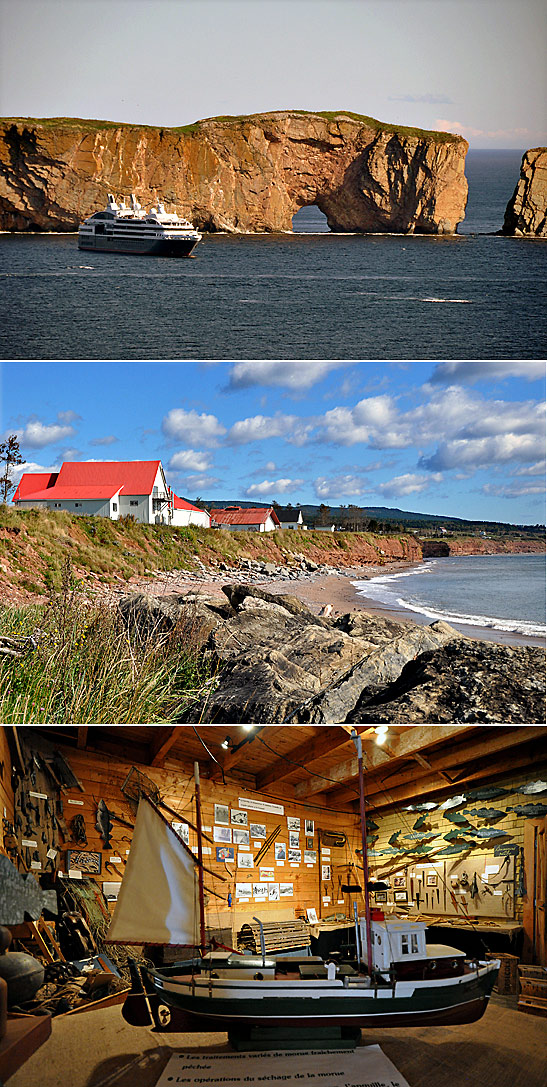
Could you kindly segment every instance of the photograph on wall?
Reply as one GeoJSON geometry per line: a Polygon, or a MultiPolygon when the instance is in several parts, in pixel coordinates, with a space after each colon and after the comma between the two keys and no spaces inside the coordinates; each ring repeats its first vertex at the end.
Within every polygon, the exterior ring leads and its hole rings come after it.
{"type": "Polygon", "coordinates": [[[289,847],[288,854],[288,859],[289,863],[301,863],[301,849],[290,849],[289,847]]]}
{"type": "Polygon", "coordinates": [[[268,897],[269,901],[279,901],[280,896],[279,883],[272,883],[268,885],[268,897]]]}
{"type": "Polygon", "coordinates": [[[289,831],[300,831],[300,818],[287,817],[287,827],[289,831]]]}
{"type": "Polygon", "coordinates": [[[273,867],[263,867],[259,867],[260,879],[265,882],[273,882],[275,878],[275,871],[273,867]]]}
{"type": "Polygon", "coordinates": [[[312,850],[306,850],[304,853],[304,863],[309,864],[315,864],[317,860],[317,852],[312,850]]]}
{"type": "Polygon", "coordinates": [[[376,904],[387,904],[387,891],[380,891],[375,893],[375,900],[376,904]]]}
{"type": "Polygon", "coordinates": [[[236,883],[235,894],[237,898],[248,898],[252,897],[252,883],[236,883]]]}
{"type": "Polygon", "coordinates": [[[231,824],[237,824],[243,826],[247,826],[248,822],[248,815],[246,811],[235,809],[237,810],[231,810],[231,824]]]}
{"type": "Polygon", "coordinates": [[[290,831],[289,834],[289,848],[299,848],[300,843],[299,842],[299,833],[290,831]]]}
{"type": "Polygon", "coordinates": [[[66,854],[66,861],[67,871],[74,869],[78,870],[84,873],[101,874],[102,855],[100,852],[68,850],[66,854]]]}
{"type": "Polygon", "coordinates": [[[305,835],[314,835],[314,820],[305,819],[305,835]]]}
{"type": "Polygon", "coordinates": [[[226,861],[234,862],[234,850],[233,846],[216,846],[216,860],[221,862],[226,861]]]}
{"type": "Polygon", "coordinates": [[[318,919],[316,907],[311,907],[306,910],[307,921],[310,923],[317,923],[318,919]]]}
{"type": "Polygon", "coordinates": [[[254,856],[250,853],[238,853],[238,858],[237,863],[240,868],[252,869],[254,866],[254,856]]]}
{"type": "Polygon", "coordinates": [[[438,878],[436,873],[431,873],[427,875],[426,885],[429,887],[437,887],[438,882],[438,878]]]}
{"type": "Polygon", "coordinates": [[[306,849],[311,850],[314,848],[314,841],[313,837],[306,837],[305,841],[306,849]]]}
{"type": "Polygon", "coordinates": [[[266,838],[266,826],[263,824],[251,823],[249,828],[250,836],[253,838],[266,838]]]}
{"type": "Polygon", "coordinates": [[[402,891],[397,891],[397,889],[394,893],[394,901],[396,902],[407,903],[407,894],[406,890],[402,891]]]}
{"type": "Polygon", "coordinates": [[[325,881],[330,881],[331,877],[331,865],[322,865],[322,873],[321,878],[325,881]]]}
{"type": "Polygon", "coordinates": [[[224,826],[214,826],[213,831],[213,838],[214,842],[231,843],[232,841],[232,831],[230,827],[224,826]]]}
{"type": "Polygon", "coordinates": [[[289,897],[293,896],[293,883],[280,883],[279,888],[280,898],[285,897],[289,897]]]}
{"type": "Polygon", "coordinates": [[[406,889],[406,876],[402,875],[395,875],[393,878],[393,889],[399,889],[403,888],[406,889]]]}
{"type": "Polygon", "coordinates": [[[257,883],[253,885],[253,897],[267,899],[268,897],[268,885],[264,883],[257,883]]]}
{"type": "Polygon", "coordinates": [[[215,824],[229,824],[230,820],[229,808],[225,805],[215,804],[214,807],[214,820],[215,824]]]}
{"type": "Polygon", "coordinates": [[[249,831],[247,830],[234,827],[232,833],[233,837],[232,838],[234,845],[249,846],[250,842],[249,831]]]}
{"type": "Polygon", "coordinates": [[[275,859],[277,863],[286,861],[287,848],[286,843],[276,842],[274,846],[275,859]]]}
{"type": "Polygon", "coordinates": [[[174,831],[185,844],[189,846],[189,824],[182,822],[173,822],[171,825],[174,831]]]}

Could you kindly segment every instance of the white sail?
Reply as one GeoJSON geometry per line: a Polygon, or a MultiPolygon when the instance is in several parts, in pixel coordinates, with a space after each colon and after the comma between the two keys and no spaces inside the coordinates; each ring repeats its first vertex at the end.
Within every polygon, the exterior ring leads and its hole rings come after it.
{"type": "Polygon", "coordinates": [[[195,862],[193,856],[169,825],[147,799],[140,799],[131,847],[116,907],[107,935],[108,942],[130,944],[194,945],[199,942],[196,930],[197,924],[195,862]]]}

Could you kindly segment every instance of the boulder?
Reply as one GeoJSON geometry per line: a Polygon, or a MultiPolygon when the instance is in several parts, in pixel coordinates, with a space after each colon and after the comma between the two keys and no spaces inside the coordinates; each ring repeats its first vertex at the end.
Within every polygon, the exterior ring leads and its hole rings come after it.
{"type": "Polygon", "coordinates": [[[519,180],[506,209],[502,233],[509,235],[529,235],[539,237],[547,237],[547,148],[539,147],[527,151],[523,156],[519,180]]]}

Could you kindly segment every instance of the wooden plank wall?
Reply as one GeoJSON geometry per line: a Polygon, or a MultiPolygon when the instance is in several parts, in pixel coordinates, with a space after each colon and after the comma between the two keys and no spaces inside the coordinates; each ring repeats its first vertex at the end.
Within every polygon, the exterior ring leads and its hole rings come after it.
{"type": "MultiPolygon", "coordinates": [[[[236,897],[236,885],[240,883],[264,883],[259,868],[245,869],[237,866],[238,847],[226,843],[234,852],[234,861],[217,860],[216,850],[222,843],[205,841],[204,864],[219,876],[205,875],[205,885],[222,897],[210,894],[206,912],[208,924],[213,928],[238,927],[258,913],[263,921],[286,920],[301,915],[310,907],[315,907],[319,916],[351,912],[353,899],[358,900],[359,909],[365,908],[362,895],[349,896],[340,892],[340,885],[347,882],[347,864],[359,862],[354,849],[360,845],[360,826],[357,816],[293,802],[288,786],[283,797],[270,797],[249,790],[248,786],[207,780],[201,772],[202,823],[210,839],[215,837],[215,804],[227,807],[231,811],[247,810],[248,825],[264,824],[266,837],[280,825],[276,841],[289,846],[287,818],[299,818],[301,822],[299,841],[302,852],[301,864],[290,865],[288,858],[283,864],[276,864],[273,843],[259,867],[274,868],[274,883],[293,883],[293,895],[274,901],[251,898],[246,902],[236,897]],[[321,857],[318,842],[319,829],[345,833],[348,839],[347,846],[330,849],[330,854],[321,857]],[[282,814],[239,808],[239,798],[284,805],[282,814]],[[306,838],[312,837],[316,860],[311,866],[304,863],[306,838]],[[330,878],[320,879],[321,864],[330,866],[330,878]],[[314,821],[314,834],[305,834],[305,819],[314,821]],[[231,894],[232,906],[227,904],[231,894]]],[[[101,851],[103,872],[95,878],[99,883],[121,879],[115,870],[108,871],[105,866],[109,862],[122,873],[131,844],[131,830],[115,821],[111,846],[107,851],[95,825],[98,801],[103,798],[108,808],[128,821],[134,821],[134,812],[121,790],[132,765],[85,750],[59,747],[83,786],[84,792],[76,788],[64,792],[64,815],[67,825],[76,813],[84,816],[88,846],[65,843],[61,848],[101,851]],[[122,861],[110,861],[119,856],[122,861]]],[[[193,764],[166,763],[164,768],[142,766],[136,767],[157,784],[163,801],[179,813],[179,821],[184,823],[185,817],[195,823],[193,764]]],[[[247,852],[255,858],[265,839],[252,836],[247,852]]],[[[189,846],[197,851],[196,833],[189,829],[189,846]]],[[[59,867],[66,871],[64,856],[59,867]]],[[[227,825],[232,833],[235,824],[231,822],[227,825]]],[[[174,816],[165,816],[174,823],[174,816]]]]}
{"type": "Polygon", "coordinates": [[[8,745],[6,732],[4,728],[0,728],[0,816],[8,819],[12,824],[14,819],[13,800],[13,791],[11,787],[11,767],[12,763],[10,751],[8,745]]]}

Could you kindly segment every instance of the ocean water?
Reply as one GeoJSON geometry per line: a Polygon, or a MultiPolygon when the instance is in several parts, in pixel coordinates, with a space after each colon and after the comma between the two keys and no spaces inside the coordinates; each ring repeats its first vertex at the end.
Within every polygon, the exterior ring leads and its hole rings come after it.
{"type": "Polygon", "coordinates": [[[455,237],[337,235],[327,232],[317,208],[303,209],[291,235],[206,235],[189,261],[79,252],[76,235],[0,234],[0,299],[3,315],[0,331],[0,358],[113,359],[339,358],[366,359],[538,358],[546,355],[546,322],[543,291],[547,267],[546,241],[495,236],[519,175],[521,152],[469,152],[467,168],[470,190],[467,218],[455,237]]]}
{"type": "Polygon", "coordinates": [[[469,627],[481,627],[495,632],[540,638],[545,636],[545,554],[508,554],[501,555],[457,556],[427,560],[419,567],[397,573],[386,574],[364,581],[353,582],[358,593],[381,604],[399,609],[404,608],[431,621],[444,620],[465,633],[471,633],[469,627]]]}

